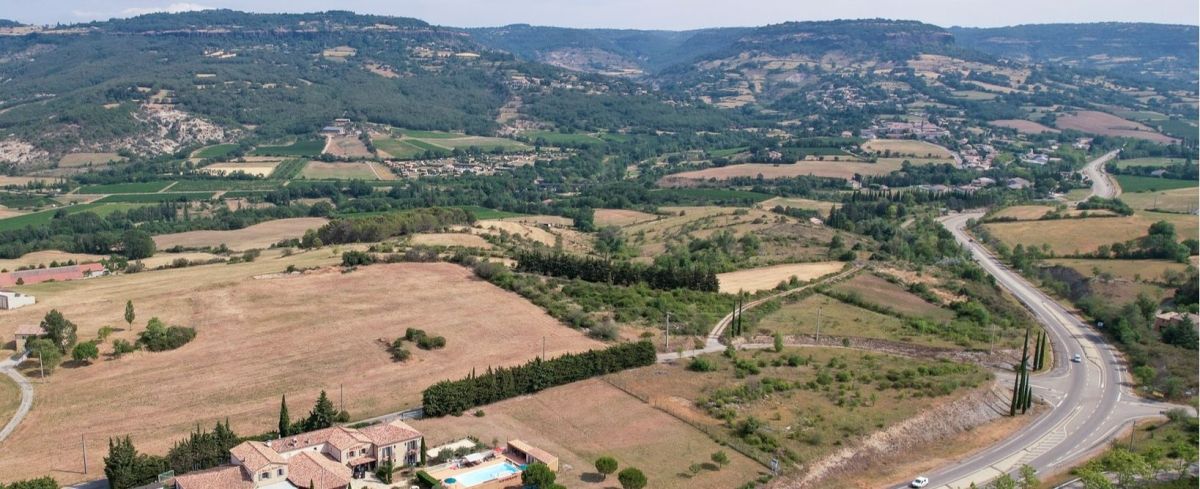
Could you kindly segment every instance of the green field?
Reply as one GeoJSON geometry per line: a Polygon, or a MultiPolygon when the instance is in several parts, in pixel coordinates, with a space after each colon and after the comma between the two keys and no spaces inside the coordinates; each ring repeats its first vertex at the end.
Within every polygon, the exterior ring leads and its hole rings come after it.
{"type": "Polygon", "coordinates": [[[257,156],[301,156],[314,157],[320,155],[324,148],[325,142],[319,139],[309,139],[305,140],[300,140],[288,145],[280,146],[261,146],[254,149],[250,154],[257,156]]]}
{"type": "Polygon", "coordinates": [[[449,150],[443,147],[434,145],[420,140],[410,139],[405,141],[406,143],[417,147],[424,151],[424,150],[428,150],[437,153],[444,154],[448,154],[449,150]]]}
{"type": "Polygon", "coordinates": [[[460,134],[437,131],[411,130],[400,129],[395,129],[394,132],[409,138],[432,139],[440,139],[465,137],[465,134],[460,134]]]}
{"type": "Polygon", "coordinates": [[[207,159],[214,158],[221,158],[226,156],[238,149],[239,145],[237,144],[228,143],[209,146],[199,149],[192,154],[192,157],[197,158],[203,158],[207,159]]]}
{"type": "Polygon", "coordinates": [[[589,134],[581,133],[564,133],[549,131],[535,131],[522,134],[522,136],[537,144],[538,139],[544,140],[547,145],[590,145],[603,143],[603,141],[589,134]]]}
{"type": "Polygon", "coordinates": [[[215,194],[215,192],[192,192],[180,193],[173,192],[169,193],[132,194],[120,195],[109,195],[97,201],[97,203],[151,203],[190,200],[191,201],[210,200],[215,194]]]}
{"type": "Polygon", "coordinates": [[[307,160],[303,159],[290,159],[284,161],[277,165],[268,178],[278,180],[283,180],[296,178],[307,164],[307,160]]]}
{"type": "Polygon", "coordinates": [[[1147,157],[1149,158],[1140,158],[1117,160],[1117,168],[1126,168],[1139,166],[1158,167],[1167,167],[1178,163],[1182,163],[1186,161],[1185,159],[1177,158],[1147,157]]]}
{"type": "Polygon", "coordinates": [[[142,206],[144,204],[132,203],[108,203],[94,202],[86,204],[80,204],[42,211],[8,218],[0,219],[0,231],[5,231],[23,228],[27,226],[38,226],[50,223],[59,210],[65,210],[69,215],[87,211],[93,212],[102,217],[117,211],[123,211],[142,206]]]}
{"type": "Polygon", "coordinates": [[[454,149],[464,149],[476,147],[483,151],[491,152],[496,150],[509,151],[518,151],[530,148],[523,143],[509,139],[488,137],[467,136],[469,137],[446,139],[437,139],[434,144],[447,147],[454,149]]]}
{"type": "Polygon", "coordinates": [[[153,193],[162,190],[172,183],[169,181],[156,181],[152,182],[141,182],[112,184],[90,185],[85,186],[80,189],[78,193],[85,194],[102,194],[125,193],[153,193]]]}
{"type": "Polygon", "coordinates": [[[1115,177],[1123,192],[1131,193],[1142,192],[1149,192],[1194,187],[1198,186],[1198,181],[1186,180],[1169,179],[1154,177],[1149,177],[1125,175],[1116,175],[1115,177]]]}
{"type": "Polygon", "coordinates": [[[210,192],[234,190],[273,190],[279,188],[282,183],[277,180],[261,180],[257,179],[247,180],[223,179],[209,179],[205,180],[182,180],[170,188],[168,192],[189,192],[206,191],[210,192]]]}
{"type": "Polygon", "coordinates": [[[1197,126],[1193,123],[1186,121],[1175,119],[1150,122],[1147,125],[1157,126],[1160,131],[1166,135],[1181,139],[1195,141],[1197,137],[1197,126]]]}
{"type": "Polygon", "coordinates": [[[399,159],[411,159],[417,157],[425,150],[415,146],[406,141],[389,138],[380,138],[372,141],[377,148],[399,159]]]}

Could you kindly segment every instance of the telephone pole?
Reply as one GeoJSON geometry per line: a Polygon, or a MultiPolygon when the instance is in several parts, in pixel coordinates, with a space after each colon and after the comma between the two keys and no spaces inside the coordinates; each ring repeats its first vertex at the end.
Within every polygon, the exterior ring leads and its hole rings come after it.
{"type": "Polygon", "coordinates": [[[545,361],[546,340],[546,339],[545,335],[544,337],[543,335],[542,342],[542,350],[541,357],[542,361],[545,361]]]}
{"type": "Polygon", "coordinates": [[[664,346],[664,351],[669,351],[669,344],[670,322],[670,312],[667,312],[665,316],[665,323],[664,346]]]}
{"type": "Polygon", "coordinates": [[[816,342],[819,343],[820,328],[821,322],[821,308],[818,308],[818,314],[816,326],[816,342]]]}
{"type": "Polygon", "coordinates": [[[85,435],[81,434],[81,445],[83,457],[83,471],[85,475],[88,471],[87,464],[87,457],[86,446],[85,435]]]}

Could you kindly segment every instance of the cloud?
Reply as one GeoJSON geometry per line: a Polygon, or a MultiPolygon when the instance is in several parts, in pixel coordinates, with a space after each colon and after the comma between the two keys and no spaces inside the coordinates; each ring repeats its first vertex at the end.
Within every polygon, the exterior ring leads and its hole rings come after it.
{"type": "Polygon", "coordinates": [[[127,16],[136,16],[153,13],[179,13],[184,12],[206,10],[212,8],[204,5],[184,2],[182,3],[173,3],[169,5],[160,7],[143,7],[127,8],[122,11],[122,15],[127,16]]]}

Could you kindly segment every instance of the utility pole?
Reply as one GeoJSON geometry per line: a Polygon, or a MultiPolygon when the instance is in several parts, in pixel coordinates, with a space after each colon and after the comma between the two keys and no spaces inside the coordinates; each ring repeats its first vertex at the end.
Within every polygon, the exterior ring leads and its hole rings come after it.
{"type": "Polygon", "coordinates": [[[44,366],[42,357],[39,351],[39,372],[40,370],[39,381],[45,384],[44,366]]]}
{"type": "Polygon", "coordinates": [[[545,361],[546,340],[546,339],[545,335],[544,337],[543,335],[542,342],[542,350],[541,357],[542,361],[545,361]]]}
{"type": "Polygon", "coordinates": [[[821,322],[821,308],[818,308],[818,314],[816,326],[816,342],[819,343],[820,328],[821,322]]]}
{"type": "Polygon", "coordinates": [[[85,475],[88,471],[87,464],[87,455],[86,448],[85,435],[81,434],[81,445],[83,457],[83,471],[85,475]]]}
{"type": "Polygon", "coordinates": [[[339,382],[339,410],[344,412],[344,385],[339,382]]]}
{"type": "Polygon", "coordinates": [[[670,312],[667,312],[665,316],[665,323],[664,346],[664,351],[669,351],[669,344],[670,322],[670,312]]]}
{"type": "Polygon", "coordinates": [[[994,353],[994,348],[995,324],[991,322],[989,329],[989,353],[994,353]]]}

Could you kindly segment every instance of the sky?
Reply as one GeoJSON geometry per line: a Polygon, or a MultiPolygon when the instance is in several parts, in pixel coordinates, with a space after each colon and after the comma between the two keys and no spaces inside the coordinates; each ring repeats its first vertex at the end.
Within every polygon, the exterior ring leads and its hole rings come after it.
{"type": "Polygon", "coordinates": [[[918,20],[946,27],[953,26],[987,27],[1034,23],[1122,21],[1197,25],[1200,21],[1200,2],[1194,0],[335,0],[195,0],[186,2],[167,0],[52,0],[38,3],[24,0],[0,0],[0,17],[35,24],[71,23],[131,16],[153,12],[169,12],[221,8],[258,12],[307,12],[333,9],[417,18],[439,25],[461,27],[496,26],[517,23],[571,27],[598,27],[677,30],[721,26],[753,26],[793,21],[851,18],[885,18],[918,20]]]}

